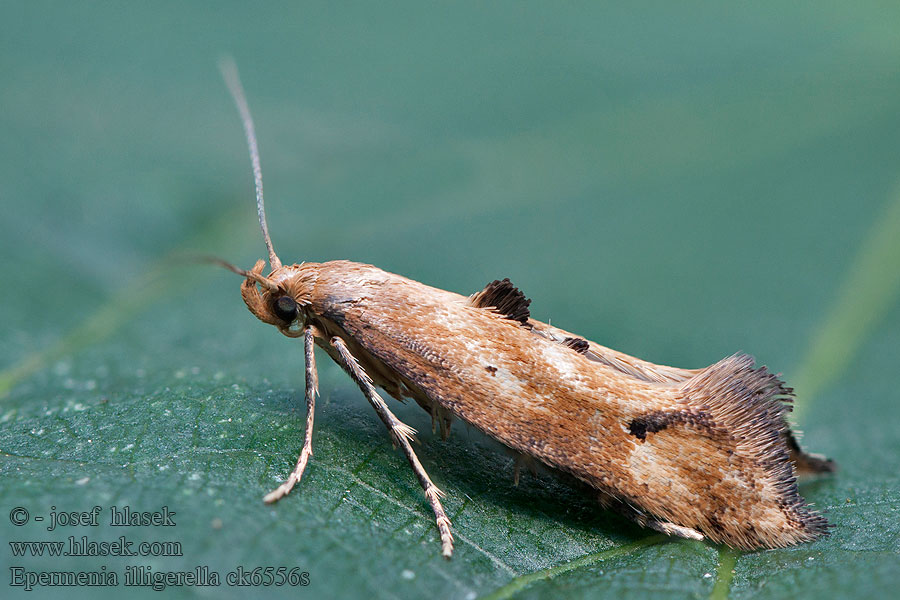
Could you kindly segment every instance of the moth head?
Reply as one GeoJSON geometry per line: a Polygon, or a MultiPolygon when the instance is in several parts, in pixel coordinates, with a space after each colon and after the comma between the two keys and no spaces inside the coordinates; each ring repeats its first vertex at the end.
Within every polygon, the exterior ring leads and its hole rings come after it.
{"type": "Polygon", "coordinates": [[[241,295],[249,310],[260,320],[276,326],[280,332],[289,337],[296,337],[302,334],[307,316],[304,308],[310,304],[310,276],[314,276],[314,271],[301,265],[280,266],[267,276],[263,276],[262,272],[265,267],[265,261],[259,260],[252,270],[240,272],[246,277],[241,286],[241,295]]]}

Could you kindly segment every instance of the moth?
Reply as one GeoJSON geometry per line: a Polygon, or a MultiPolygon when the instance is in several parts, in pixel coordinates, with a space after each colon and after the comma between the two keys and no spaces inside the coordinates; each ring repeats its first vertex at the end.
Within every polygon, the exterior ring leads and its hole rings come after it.
{"type": "Polygon", "coordinates": [[[469,297],[432,287],[369,265],[342,260],[284,265],[275,252],[266,223],[259,156],[252,118],[234,64],[229,62],[222,70],[242,118],[253,166],[259,222],[268,253],[270,271],[260,259],[250,271],[213,259],[244,278],[240,293],[251,313],[288,337],[304,339],[307,418],[304,443],[294,470],[280,486],[263,498],[268,504],[283,498],[300,480],[312,453],[312,436],[318,383],[314,349],[318,345],[355,381],[409,462],[434,514],[445,558],[454,550],[451,524],[441,504],[441,494],[412,449],[415,431],[393,415],[377,388],[399,400],[410,398],[430,414],[433,426],[446,438],[456,418],[492,437],[518,455],[572,475],[594,489],[600,505],[664,534],[721,543],[742,549],[782,547],[815,539],[827,532],[829,524],[798,495],[797,474],[833,471],[833,461],[801,451],[787,421],[793,390],[748,355],[736,354],[705,368],[692,370],[654,364],[616,351],[559,328],[530,318],[529,301],[508,279],[494,281],[469,297]]]}

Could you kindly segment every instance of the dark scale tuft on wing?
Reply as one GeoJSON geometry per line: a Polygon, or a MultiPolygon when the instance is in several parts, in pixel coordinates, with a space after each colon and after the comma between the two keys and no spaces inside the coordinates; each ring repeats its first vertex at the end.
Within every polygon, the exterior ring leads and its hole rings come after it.
{"type": "Polygon", "coordinates": [[[469,297],[470,305],[480,308],[490,309],[502,315],[506,318],[526,325],[530,316],[529,307],[531,301],[506,278],[502,280],[496,280],[490,283],[481,291],[469,297]]]}

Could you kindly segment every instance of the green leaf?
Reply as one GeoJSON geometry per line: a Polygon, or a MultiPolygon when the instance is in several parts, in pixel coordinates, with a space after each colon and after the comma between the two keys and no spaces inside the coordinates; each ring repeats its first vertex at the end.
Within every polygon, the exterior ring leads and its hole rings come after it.
{"type": "Polygon", "coordinates": [[[337,8],[326,3],[254,13],[250,5],[109,7],[30,2],[2,9],[0,112],[0,259],[5,277],[0,355],[0,573],[12,584],[16,571],[117,573],[118,587],[34,588],[83,598],[152,590],[123,587],[126,566],[144,566],[159,574],[205,567],[221,576],[219,587],[167,586],[168,596],[244,597],[250,595],[376,598],[876,597],[892,593],[900,566],[900,503],[897,350],[900,345],[900,134],[900,59],[894,7],[818,3],[814,8],[787,6],[557,7],[472,3],[439,12],[419,5],[337,8]],[[513,484],[513,460],[498,444],[457,422],[446,443],[430,433],[430,418],[416,406],[389,402],[400,418],[419,431],[419,459],[443,491],[457,544],[452,561],[441,559],[437,529],[417,481],[355,386],[320,352],[320,390],[311,465],[294,493],[271,507],[260,500],[290,472],[303,442],[303,345],[256,321],[239,300],[239,278],[223,270],[185,262],[189,253],[212,253],[247,268],[263,255],[239,120],[215,67],[225,51],[236,57],[257,122],[273,239],[283,261],[357,259],[459,293],[472,293],[494,278],[508,277],[532,299],[533,316],[644,359],[687,367],[705,366],[739,349],[750,353],[795,384],[803,445],[839,461],[836,476],[804,483],[801,492],[835,524],[828,538],[786,549],[741,553],[700,542],[667,539],[599,509],[587,491],[543,472],[513,484]],[[181,556],[15,557],[10,542],[68,541],[178,542],[181,556]],[[271,566],[308,572],[308,588],[228,586],[226,573],[271,566]],[[109,524],[110,507],[174,511],[175,526],[117,527],[109,524]],[[51,512],[88,511],[101,506],[99,524],[48,528],[51,512]]]}

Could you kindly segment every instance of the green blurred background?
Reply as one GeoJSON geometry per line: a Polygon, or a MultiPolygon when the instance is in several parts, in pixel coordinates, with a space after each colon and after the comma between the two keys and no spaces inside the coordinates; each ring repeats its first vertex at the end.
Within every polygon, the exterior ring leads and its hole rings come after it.
{"type": "MultiPolygon", "coordinates": [[[[79,3],[34,1],[0,4],[0,263],[4,279],[0,355],[0,568],[8,584],[10,569],[117,571],[136,563],[160,571],[297,566],[311,574],[307,588],[168,588],[171,597],[242,597],[246,594],[384,598],[573,597],[867,597],[892,592],[900,569],[898,353],[900,335],[900,5],[894,3],[528,3],[524,2],[384,3],[79,3]],[[272,235],[283,261],[354,259],[467,295],[494,278],[510,277],[533,301],[531,314],[609,346],[656,362],[696,368],[743,349],[794,383],[805,446],[836,458],[842,469],[836,476],[801,488],[836,526],[829,538],[790,549],[739,554],[704,543],[661,539],[595,507],[588,494],[544,474],[512,486],[512,459],[477,432],[457,424],[448,442],[436,440],[421,409],[390,403],[421,435],[420,458],[442,489],[457,537],[457,553],[449,563],[440,558],[436,529],[415,479],[352,382],[320,355],[321,390],[312,464],[297,491],[272,508],[259,501],[292,468],[303,439],[302,348],[248,314],[238,295],[239,278],[224,271],[178,261],[187,252],[209,252],[246,267],[264,255],[253,204],[251,173],[239,121],[215,65],[224,53],[236,58],[256,118],[272,235]],[[66,539],[72,534],[92,539],[177,540],[185,546],[181,558],[15,558],[5,541],[66,539]],[[51,533],[35,522],[13,528],[6,512],[19,505],[35,514],[113,505],[178,511],[176,528],[75,528],[51,533]]],[[[37,590],[95,598],[127,589],[37,590]]]]}

